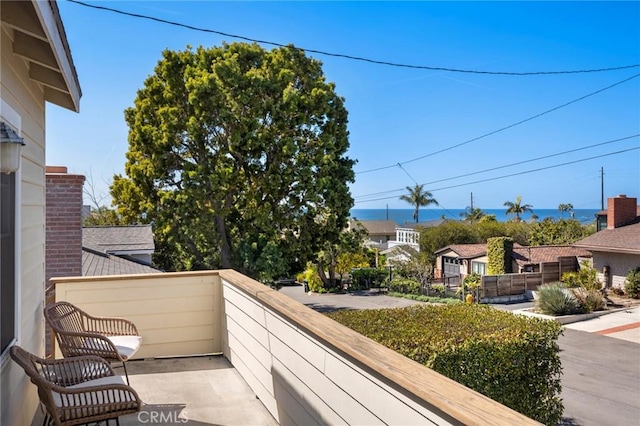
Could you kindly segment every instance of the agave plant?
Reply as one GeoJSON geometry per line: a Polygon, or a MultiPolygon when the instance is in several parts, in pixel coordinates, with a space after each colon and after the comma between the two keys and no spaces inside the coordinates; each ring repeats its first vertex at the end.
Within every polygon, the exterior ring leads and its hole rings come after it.
{"type": "Polygon", "coordinates": [[[579,301],[570,289],[566,288],[565,284],[558,282],[541,285],[538,290],[538,298],[536,304],[536,309],[544,314],[556,316],[573,314],[582,312],[583,310],[579,301]]]}

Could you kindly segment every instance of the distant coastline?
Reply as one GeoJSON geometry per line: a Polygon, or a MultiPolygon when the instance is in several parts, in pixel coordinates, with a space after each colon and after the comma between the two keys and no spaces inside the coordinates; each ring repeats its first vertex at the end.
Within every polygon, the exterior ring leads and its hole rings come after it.
{"type": "MultiPolygon", "coordinates": [[[[415,222],[413,215],[414,209],[352,209],[350,213],[351,217],[360,220],[392,220],[401,225],[407,222],[415,222]]],[[[601,209],[578,209],[574,210],[570,213],[564,212],[564,215],[557,209],[534,209],[533,212],[538,216],[538,220],[542,220],[548,217],[555,219],[560,219],[564,217],[566,219],[573,218],[584,224],[589,224],[595,222],[595,215],[601,209]]],[[[420,222],[444,218],[452,220],[458,220],[462,219],[461,213],[467,211],[463,209],[438,209],[424,208],[419,210],[419,216],[420,222]]],[[[504,209],[482,209],[485,213],[495,215],[497,220],[501,222],[509,221],[513,216],[507,216],[504,209]]],[[[530,220],[532,214],[526,213],[521,217],[526,221],[530,220]]]]}

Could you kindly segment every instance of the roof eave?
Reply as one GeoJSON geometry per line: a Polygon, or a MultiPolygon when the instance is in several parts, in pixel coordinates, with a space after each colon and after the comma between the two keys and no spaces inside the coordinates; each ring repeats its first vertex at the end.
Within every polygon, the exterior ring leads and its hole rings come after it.
{"type": "Polygon", "coordinates": [[[636,249],[637,248],[610,247],[597,246],[589,245],[578,245],[574,244],[574,247],[581,248],[593,252],[617,253],[630,254],[640,255],[640,248],[636,249]]]}
{"type": "Polygon", "coordinates": [[[57,5],[54,0],[44,1],[3,1],[1,11],[2,23],[14,29],[13,53],[29,61],[29,77],[42,85],[45,100],[78,113],[80,100],[82,94],[66,36],[57,5]]]}

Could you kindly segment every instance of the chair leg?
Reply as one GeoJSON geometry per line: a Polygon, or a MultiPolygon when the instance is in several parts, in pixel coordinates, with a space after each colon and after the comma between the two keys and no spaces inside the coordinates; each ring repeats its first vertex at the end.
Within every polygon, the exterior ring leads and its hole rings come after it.
{"type": "Polygon", "coordinates": [[[122,363],[124,370],[127,383],[127,385],[130,385],[127,371],[126,366],[126,362],[124,362],[122,363]]]}

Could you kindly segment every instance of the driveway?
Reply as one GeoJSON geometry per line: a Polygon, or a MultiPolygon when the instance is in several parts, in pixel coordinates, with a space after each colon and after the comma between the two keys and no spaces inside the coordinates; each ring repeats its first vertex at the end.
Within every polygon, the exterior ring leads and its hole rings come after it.
{"type": "MultiPolygon", "coordinates": [[[[563,425],[598,426],[640,425],[640,326],[640,308],[636,308],[568,325],[558,341],[563,368],[562,385],[562,397],[565,405],[563,425]]],[[[319,312],[326,312],[343,309],[367,309],[401,307],[412,305],[420,302],[386,296],[373,291],[348,294],[306,294],[301,286],[286,286],[279,291],[319,312]]],[[[504,306],[508,309],[521,308],[521,306],[504,306]]]]}

